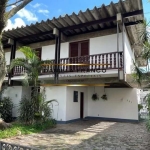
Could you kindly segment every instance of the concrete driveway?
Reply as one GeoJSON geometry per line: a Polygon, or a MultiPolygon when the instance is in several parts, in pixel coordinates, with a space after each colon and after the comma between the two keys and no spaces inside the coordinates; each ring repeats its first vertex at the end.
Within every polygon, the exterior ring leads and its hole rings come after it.
{"type": "Polygon", "coordinates": [[[73,123],[60,125],[57,125],[57,127],[53,129],[51,129],[39,134],[35,134],[17,137],[3,140],[3,141],[18,144],[29,146],[31,147],[31,146],[37,149],[44,150],[150,150],[150,133],[148,133],[145,127],[145,124],[143,123],[136,124],[128,123],[105,122],[101,122],[97,120],[89,120],[85,121],[78,121],[73,123]]]}

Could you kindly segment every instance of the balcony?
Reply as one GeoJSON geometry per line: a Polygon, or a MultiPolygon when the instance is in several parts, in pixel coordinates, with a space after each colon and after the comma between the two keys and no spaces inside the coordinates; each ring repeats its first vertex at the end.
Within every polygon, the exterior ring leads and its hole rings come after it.
{"type": "MultiPolygon", "coordinates": [[[[123,69],[123,52],[114,52],[110,53],[106,53],[91,55],[78,57],[62,58],[60,60],[59,72],[62,73],[79,72],[97,72],[109,70],[116,69],[123,69]],[[81,65],[67,65],[65,64],[79,64],[81,65]],[[81,64],[88,64],[86,66],[81,64]],[[98,65],[99,64],[101,65],[98,65]]],[[[53,74],[54,72],[55,65],[51,65],[54,64],[55,64],[55,60],[51,60],[51,64],[43,64],[43,66],[41,70],[40,75],[42,75],[53,74]]],[[[14,68],[13,75],[14,76],[19,76],[23,75],[26,71],[22,66],[17,66],[14,68]]]]}

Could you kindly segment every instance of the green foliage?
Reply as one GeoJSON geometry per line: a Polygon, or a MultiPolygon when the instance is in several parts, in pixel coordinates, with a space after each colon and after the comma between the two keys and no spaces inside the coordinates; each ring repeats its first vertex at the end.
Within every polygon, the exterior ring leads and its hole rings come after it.
{"type": "Polygon", "coordinates": [[[25,97],[23,97],[20,102],[19,107],[19,120],[24,123],[27,124],[32,124],[34,121],[34,115],[33,102],[29,99],[25,97]]]}
{"type": "Polygon", "coordinates": [[[142,83],[141,82],[145,80],[147,78],[148,78],[146,74],[143,73],[145,73],[143,69],[138,67],[135,62],[133,62],[134,66],[134,73],[132,75],[134,79],[139,85],[140,87],[142,83]]]}
{"type": "Polygon", "coordinates": [[[35,93],[37,94],[36,96],[34,95],[29,99],[25,97],[23,97],[20,103],[19,112],[20,116],[19,117],[20,121],[26,124],[34,124],[34,123],[38,124],[42,124],[50,119],[52,119],[52,115],[51,117],[52,111],[49,105],[52,105],[52,102],[58,102],[55,100],[45,101],[45,99],[44,92],[40,92],[42,93],[35,93]]]}
{"type": "Polygon", "coordinates": [[[107,100],[107,95],[105,94],[103,95],[102,96],[101,98],[104,100],[107,100]]]}
{"type": "Polygon", "coordinates": [[[141,22],[142,28],[140,28],[140,30],[138,32],[139,37],[140,39],[139,38],[140,41],[138,42],[143,43],[149,40],[150,36],[150,34],[148,30],[147,30],[149,26],[149,22],[147,22],[146,18],[143,22],[142,24],[141,22]]]}
{"type": "MultiPolygon", "coordinates": [[[[140,30],[138,34],[139,36],[139,44],[143,45],[143,50],[141,54],[142,58],[146,60],[150,60],[150,33],[148,29],[150,26],[149,27],[149,22],[146,21],[148,20],[145,20],[141,27],[143,27],[140,30]]],[[[142,69],[137,66],[135,62],[133,62],[134,66],[134,72],[133,76],[135,80],[139,85],[140,86],[142,86],[142,82],[143,84],[145,80],[147,83],[148,81],[147,86],[149,86],[150,80],[150,78],[149,73],[148,73],[142,69]]],[[[147,121],[146,126],[149,131],[150,129],[150,94],[149,94],[145,97],[146,99],[149,115],[149,119],[147,121]]],[[[138,109],[139,107],[139,111],[142,107],[139,104],[138,109]]]]}
{"type": "Polygon", "coordinates": [[[5,86],[3,86],[0,92],[0,118],[1,118],[6,122],[11,122],[12,120],[12,113],[13,105],[12,100],[8,97],[3,97],[3,94],[5,90],[7,87],[5,86]]]}
{"type": "Polygon", "coordinates": [[[149,118],[150,116],[150,94],[149,94],[145,97],[146,99],[147,107],[149,114],[149,118]]]}
{"type": "Polygon", "coordinates": [[[12,101],[9,97],[5,97],[1,99],[3,100],[0,101],[0,109],[1,119],[2,117],[4,121],[7,122],[11,122],[12,120],[12,113],[13,105],[12,101]]]}
{"type": "Polygon", "coordinates": [[[7,88],[7,86],[2,86],[1,90],[0,91],[0,102],[1,100],[4,92],[7,88]]]}
{"type": "Polygon", "coordinates": [[[30,134],[35,133],[37,133],[53,127],[55,127],[56,123],[55,120],[49,120],[45,122],[44,123],[39,125],[35,124],[31,125],[27,125],[19,123],[13,123],[11,128],[5,129],[7,130],[0,131],[0,139],[8,138],[16,136],[21,134],[22,135],[30,134]]]}
{"type": "Polygon", "coordinates": [[[39,74],[40,73],[44,63],[51,63],[51,61],[47,60],[48,61],[43,61],[38,58],[36,54],[36,51],[33,50],[29,47],[24,46],[20,48],[19,51],[23,53],[25,57],[26,58],[17,58],[13,60],[12,61],[10,65],[10,67],[9,71],[10,71],[16,66],[20,66],[24,67],[24,68],[26,71],[27,72],[23,75],[25,75],[25,79],[23,80],[23,84],[26,86],[34,86],[34,87],[38,86],[40,82],[39,82],[38,78],[39,74]]]}
{"type": "Polygon", "coordinates": [[[138,110],[139,112],[142,108],[143,110],[143,106],[140,104],[138,104],[138,110]]]}
{"type": "Polygon", "coordinates": [[[94,93],[92,96],[92,100],[94,101],[99,100],[99,95],[98,97],[97,93],[94,93]]]}
{"type": "MultiPolygon", "coordinates": [[[[48,121],[51,117],[52,119],[51,113],[52,111],[49,106],[53,101],[57,102],[56,100],[52,100],[45,102],[45,95],[44,91],[42,92],[38,92],[39,90],[40,82],[38,78],[39,76],[39,74],[43,66],[44,61],[42,61],[37,57],[36,52],[29,47],[23,46],[25,47],[21,47],[19,50],[24,54],[25,58],[17,58],[12,61],[10,66],[10,70],[12,69],[16,66],[22,66],[26,70],[24,84],[29,87],[32,87],[31,96],[31,98],[23,97],[20,103],[19,113],[20,113],[19,119],[24,123],[27,124],[32,124],[36,123],[37,124],[41,124],[46,121],[48,121]]],[[[46,63],[51,62],[47,60],[46,63]]]]}
{"type": "Polygon", "coordinates": [[[150,117],[146,122],[146,126],[148,131],[150,131],[150,117]]]}
{"type": "Polygon", "coordinates": [[[150,43],[147,41],[146,40],[143,44],[143,48],[144,48],[142,53],[142,57],[147,60],[150,58],[150,43]]]}
{"type": "Polygon", "coordinates": [[[150,92],[149,95],[148,93],[144,99],[146,100],[146,105],[147,103],[146,107],[147,105],[147,109],[149,113],[149,117],[146,122],[146,126],[149,132],[150,130],[150,92]]]}

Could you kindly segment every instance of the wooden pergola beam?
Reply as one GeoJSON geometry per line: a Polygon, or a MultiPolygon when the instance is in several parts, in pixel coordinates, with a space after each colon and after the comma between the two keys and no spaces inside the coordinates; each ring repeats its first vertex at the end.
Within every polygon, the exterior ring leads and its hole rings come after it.
{"type": "MultiPolygon", "coordinates": [[[[80,24],[67,27],[62,28],[59,30],[63,31],[76,29],[85,27],[90,26],[95,24],[99,24],[109,22],[116,21],[116,15],[114,16],[105,18],[93,21],[92,21],[85,23],[80,24]]],[[[131,12],[123,14],[122,13],[122,17],[125,18],[134,16],[139,15],[143,13],[143,10],[139,10],[131,12]]]]}
{"type": "MultiPolygon", "coordinates": [[[[43,32],[38,33],[25,36],[18,38],[15,39],[18,41],[19,41],[30,38],[33,38],[37,36],[41,36],[50,34],[53,35],[53,30],[49,31],[43,32]]],[[[5,36],[5,35],[4,34],[4,36],[5,36]]]]}

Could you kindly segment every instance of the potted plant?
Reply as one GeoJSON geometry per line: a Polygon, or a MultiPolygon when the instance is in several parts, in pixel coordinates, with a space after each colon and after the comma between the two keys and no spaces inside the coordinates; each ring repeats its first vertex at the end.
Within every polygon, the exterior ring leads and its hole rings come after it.
{"type": "Polygon", "coordinates": [[[102,96],[101,98],[104,100],[107,100],[107,95],[105,94],[103,95],[102,96]]]}
{"type": "Polygon", "coordinates": [[[144,108],[143,107],[142,104],[138,104],[138,115],[140,120],[141,118],[140,110],[144,108]]]}
{"type": "Polygon", "coordinates": [[[92,96],[92,100],[97,101],[95,100],[99,100],[99,98],[97,94],[98,93],[94,93],[92,96]]]}

